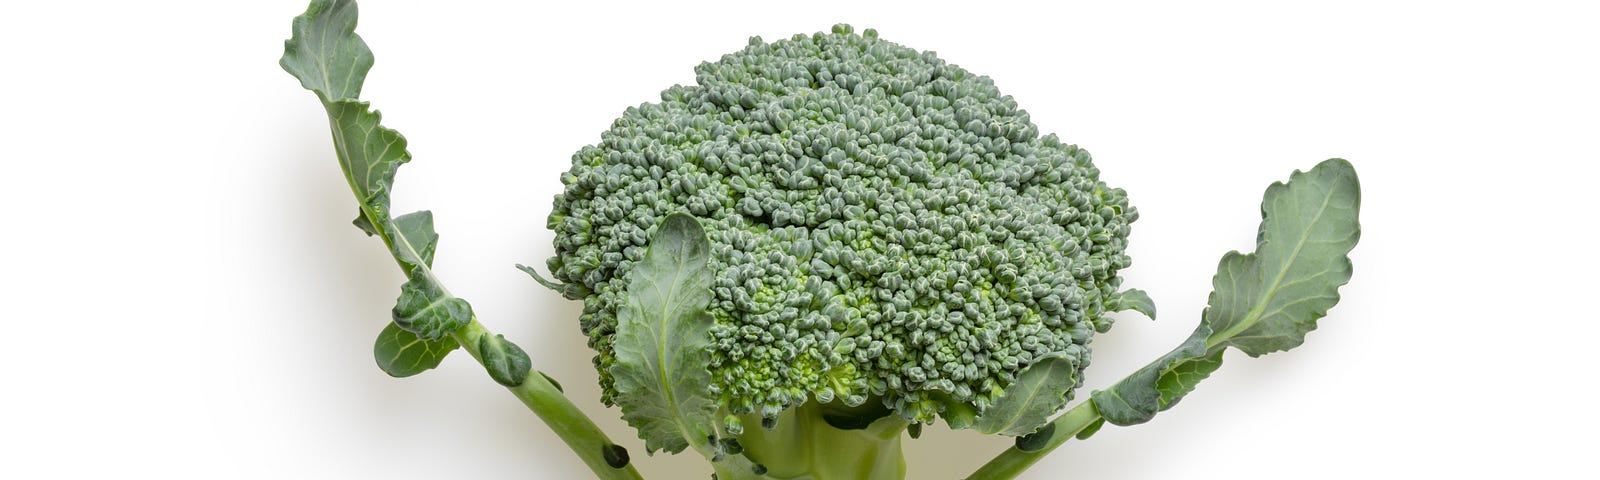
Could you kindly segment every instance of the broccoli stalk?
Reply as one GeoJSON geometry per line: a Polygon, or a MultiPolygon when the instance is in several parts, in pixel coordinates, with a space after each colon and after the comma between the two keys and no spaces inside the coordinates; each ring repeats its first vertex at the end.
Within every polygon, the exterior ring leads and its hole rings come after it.
{"type": "MultiPolygon", "coordinates": [[[[897,480],[905,478],[906,468],[902,453],[901,439],[910,422],[893,416],[885,415],[886,411],[873,412],[831,404],[825,405],[809,402],[798,407],[789,409],[778,417],[772,429],[748,428],[738,438],[744,454],[752,461],[765,467],[767,478],[779,479],[844,480],[897,480]]],[[[719,479],[760,478],[754,477],[719,474],[719,479]]],[[[750,415],[745,420],[753,422],[761,421],[758,416],[750,415]]]]}

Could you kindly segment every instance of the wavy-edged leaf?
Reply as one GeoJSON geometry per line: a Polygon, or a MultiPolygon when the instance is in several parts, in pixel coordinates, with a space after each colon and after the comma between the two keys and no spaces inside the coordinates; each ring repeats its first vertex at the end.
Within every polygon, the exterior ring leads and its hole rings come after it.
{"type": "Polygon", "coordinates": [[[1063,356],[1048,356],[1038,360],[1022,372],[1013,383],[1004,390],[1002,395],[981,414],[973,425],[974,429],[985,434],[997,434],[1017,436],[1030,434],[1048,422],[1051,415],[1062,408],[1070,398],[1072,389],[1077,386],[1075,362],[1063,356]]]}
{"type": "Polygon", "coordinates": [[[1231,345],[1252,356],[1287,350],[1302,344],[1306,333],[1316,328],[1316,321],[1339,301],[1338,288],[1350,280],[1351,264],[1348,254],[1360,238],[1358,216],[1360,193],[1358,178],[1351,164],[1341,159],[1330,159],[1305,172],[1296,171],[1287,183],[1274,183],[1266,192],[1262,208],[1263,217],[1256,253],[1245,255],[1230,253],[1220,265],[1204,320],[1214,330],[1208,345],[1231,345]]]}
{"type": "Polygon", "coordinates": [[[419,211],[396,218],[386,226],[392,245],[392,253],[403,269],[408,269],[408,281],[402,285],[400,295],[391,313],[394,323],[426,340],[436,340],[471,322],[474,318],[470,303],[450,294],[432,273],[431,266],[438,239],[434,230],[431,211],[419,211]]]}
{"type": "Polygon", "coordinates": [[[1093,393],[1093,403],[1107,422],[1121,426],[1146,422],[1160,411],[1170,407],[1221,366],[1223,352],[1230,345],[1252,356],[1291,349],[1303,343],[1305,334],[1316,327],[1316,322],[1339,300],[1338,289],[1350,279],[1351,266],[1348,254],[1359,238],[1359,183],[1352,166],[1342,159],[1330,159],[1305,172],[1295,171],[1287,183],[1273,183],[1264,194],[1257,250],[1253,254],[1227,253],[1220,261],[1209,303],[1199,327],[1182,345],[1108,389],[1093,393]]]}
{"type": "Polygon", "coordinates": [[[388,194],[397,168],[410,160],[404,136],[381,125],[381,114],[358,100],[366,75],[374,63],[372,52],[355,31],[359,11],[353,0],[312,0],[306,12],[294,19],[291,38],[286,40],[280,66],[299,80],[303,87],[314,92],[322,102],[329,117],[336,148],[343,169],[368,218],[365,222],[358,221],[356,225],[369,233],[377,233],[388,220],[388,194]]]}
{"type": "Polygon", "coordinates": [[[1208,377],[1222,365],[1223,348],[1213,348],[1210,353],[1178,363],[1160,376],[1157,382],[1157,387],[1160,393],[1160,409],[1165,410],[1173,406],[1186,395],[1195,389],[1198,383],[1208,377]]]}
{"type": "Polygon", "coordinates": [[[431,266],[438,239],[434,230],[431,211],[420,211],[398,217],[386,225],[393,256],[402,267],[408,271],[408,280],[401,286],[401,293],[392,312],[392,319],[396,325],[426,340],[436,340],[471,322],[474,318],[470,303],[450,294],[432,273],[431,266]]]}
{"type": "MultiPolygon", "coordinates": [[[[1164,393],[1160,388],[1160,382],[1168,370],[1183,363],[1206,355],[1205,339],[1210,332],[1205,325],[1201,325],[1189,338],[1178,347],[1137,371],[1105,390],[1092,392],[1091,397],[1096,409],[1108,423],[1121,426],[1133,425],[1147,422],[1166,406],[1163,401],[1164,393]]],[[[1188,391],[1178,392],[1166,392],[1166,396],[1178,398],[1188,391]]]]}
{"type": "Polygon", "coordinates": [[[527,354],[518,346],[501,335],[485,335],[478,336],[478,349],[482,358],[482,362],[490,375],[496,382],[508,387],[520,386],[528,378],[531,367],[531,361],[527,354]]]}
{"type": "Polygon", "coordinates": [[[434,229],[432,213],[425,210],[403,215],[394,219],[391,226],[390,234],[395,240],[394,256],[403,263],[415,266],[431,267],[438,241],[438,236],[434,229]]]}
{"type": "Polygon", "coordinates": [[[432,280],[424,268],[415,268],[408,281],[402,285],[400,295],[392,312],[392,319],[395,324],[425,340],[436,340],[447,336],[458,328],[470,322],[473,317],[471,307],[465,300],[454,297],[442,289],[438,282],[432,280]]]}
{"type": "Polygon", "coordinates": [[[713,437],[713,417],[718,405],[706,390],[712,380],[708,370],[711,318],[707,312],[711,299],[712,273],[706,265],[710,247],[705,232],[693,218],[681,213],[668,216],[657,230],[641,262],[634,266],[629,278],[628,296],[618,315],[618,324],[614,339],[615,362],[610,369],[618,392],[616,399],[625,420],[639,431],[649,453],[662,449],[675,454],[692,445],[708,457],[715,453],[706,439],[713,437]]]}
{"type": "Polygon", "coordinates": [[[303,87],[319,94],[326,101],[331,101],[358,98],[366,75],[374,63],[373,54],[362,39],[354,33],[357,24],[358,10],[355,1],[339,0],[312,0],[306,12],[292,20],[293,37],[285,42],[285,52],[280,61],[280,66],[300,80],[303,87]]]}
{"type": "Polygon", "coordinates": [[[407,277],[392,313],[393,325],[412,333],[423,342],[436,342],[472,320],[471,306],[464,300],[451,296],[432,273],[431,263],[438,239],[430,212],[422,211],[391,219],[390,196],[397,169],[410,160],[405,136],[382,125],[382,115],[357,99],[365,78],[373,63],[372,53],[354,31],[358,17],[355,2],[344,0],[313,0],[305,13],[294,19],[292,38],[286,41],[280,65],[320,98],[327,113],[338,160],[351,188],[360,202],[360,214],[353,224],[367,234],[381,237],[407,277]]]}
{"type": "Polygon", "coordinates": [[[1114,299],[1115,304],[1107,310],[1112,311],[1121,311],[1132,310],[1140,313],[1153,320],[1156,319],[1156,306],[1154,302],[1145,291],[1138,289],[1129,289],[1117,293],[1114,299]]]}
{"type": "Polygon", "coordinates": [[[374,345],[374,357],[379,367],[386,373],[395,377],[407,377],[437,367],[448,354],[460,345],[451,337],[445,337],[435,341],[426,341],[390,322],[380,333],[374,345]]]}
{"type": "Polygon", "coordinates": [[[374,227],[388,242],[387,230],[392,229],[389,208],[392,185],[399,166],[410,161],[406,138],[398,132],[381,125],[382,114],[371,109],[369,103],[351,100],[323,101],[329,119],[336,151],[339,161],[353,192],[360,202],[363,213],[368,217],[366,226],[356,224],[365,231],[369,231],[367,227],[374,227]]]}
{"type": "Polygon", "coordinates": [[[430,269],[438,239],[434,229],[431,211],[420,211],[398,217],[388,224],[388,235],[392,240],[392,253],[403,268],[409,266],[408,280],[401,288],[401,293],[392,312],[392,318],[395,324],[425,340],[438,340],[473,320],[472,308],[465,300],[452,296],[432,274],[430,269]]]}

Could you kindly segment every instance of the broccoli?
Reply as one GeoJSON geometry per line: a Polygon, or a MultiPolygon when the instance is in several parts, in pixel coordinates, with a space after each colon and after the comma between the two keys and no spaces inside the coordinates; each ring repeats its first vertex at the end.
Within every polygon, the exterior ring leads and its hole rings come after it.
{"type": "Polygon", "coordinates": [[[831,31],[770,43],[753,38],[747,48],[696,68],[697,85],[669,87],[658,102],[628,109],[597,144],[576,152],[547,224],[556,234],[549,270],[586,304],[580,323],[595,350],[608,401],[616,395],[605,373],[612,364],[617,307],[628,295],[626,279],[665,216],[681,211],[697,218],[712,245],[713,391],[733,414],[756,413],[767,420],[808,401],[856,406],[879,401],[906,420],[929,422],[949,404],[960,403],[981,411],[1039,356],[1062,355],[1079,370],[1088,363],[1091,334],[1111,327],[1107,311],[1118,307],[1118,270],[1130,264],[1125,249],[1130,224],[1138,217],[1123,191],[1102,183],[1087,151],[1040,134],[1027,115],[987,77],[974,75],[935,56],[878,39],[871,28],[858,35],[846,24],[831,31]]]}
{"type": "MultiPolygon", "coordinates": [[[[1347,254],[1358,238],[1359,187],[1349,163],[1332,159],[1267,189],[1256,253],[1224,255],[1209,306],[1194,334],[1178,348],[1052,419],[1071,400],[1089,360],[1092,336],[1110,330],[1113,312],[1135,310],[1154,318],[1154,304],[1141,290],[1120,288],[1131,224],[1139,217],[1123,190],[1105,185],[1086,151],[1040,132],[1023,110],[988,78],[842,24],[825,31],[768,43],[756,37],[742,50],[696,67],[696,85],[668,87],[657,102],[628,108],[594,144],[575,153],[547,224],[555,233],[550,281],[519,265],[544,285],[585,304],[578,323],[593,350],[604,401],[640,432],[646,452],[693,450],[709,459],[719,479],[898,479],[907,476],[900,443],[941,418],[952,428],[1017,437],[1010,447],[969,479],[1009,479],[1070,438],[1087,438],[1104,424],[1135,425],[1170,407],[1219,367],[1228,346],[1254,356],[1294,348],[1334,304],[1351,271],[1347,254]]],[[[316,0],[296,24],[281,64],[324,101],[340,161],[362,206],[355,225],[386,243],[407,278],[389,324],[374,347],[381,368],[403,377],[436,367],[453,349],[464,349],[553,428],[601,479],[639,478],[625,447],[611,441],[566,399],[555,380],[534,369],[527,351],[480,325],[467,302],[450,294],[430,269],[437,240],[428,211],[390,217],[393,174],[409,157],[402,137],[357,97],[372,55],[356,34],[353,1],[316,0]]]]}

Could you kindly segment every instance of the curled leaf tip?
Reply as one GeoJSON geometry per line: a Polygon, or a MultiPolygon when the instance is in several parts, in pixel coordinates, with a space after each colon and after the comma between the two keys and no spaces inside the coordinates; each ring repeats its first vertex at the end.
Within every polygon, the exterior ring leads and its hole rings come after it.
{"type": "Polygon", "coordinates": [[[1114,304],[1111,309],[1113,311],[1125,311],[1130,310],[1138,312],[1144,315],[1152,320],[1156,319],[1156,306],[1146,291],[1138,289],[1129,289],[1117,293],[1114,298],[1114,304]]]}
{"type": "Polygon", "coordinates": [[[549,289],[558,293],[564,292],[566,285],[546,279],[541,275],[532,267],[521,264],[515,264],[516,268],[524,272],[533,278],[539,284],[549,289]]]}

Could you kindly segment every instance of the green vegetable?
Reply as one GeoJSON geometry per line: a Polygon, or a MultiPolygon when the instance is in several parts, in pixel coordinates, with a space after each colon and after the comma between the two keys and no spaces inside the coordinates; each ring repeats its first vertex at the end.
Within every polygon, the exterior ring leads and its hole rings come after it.
{"type": "MultiPolygon", "coordinates": [[[[1086,151],[1039,132],[1022,109],[989,80],[921,52],[839,24],[830,31],[769,42],[754,37],[746,48],[696,68],[696,84],[664,90],[660,102],[629,108],[599,140],[575,153],[547,225],[556,232],[551,281],[520,265],[541,284],[585,305],[579,324],[593,349],[603,396],[640,435],[645,452],[694,450],[708,460],[718,479],[899,479],[907,476],[902,440],[941,418],[953,428],[1015,437],[1014,445],[968,478],[1010,479],[1070,438],[1086,439],[1106,424],[1142,424],[1176,403],[1220,367],[1229,346],[1254,356],[1295,348],[1335,303],[1351,272],[1348,254],[1358,239],[1359,186],[1351,165],[1332,159],[1267,189],[1256,252],[1223,256],[1210,301],[1194,334],[1171,352],[1064,412],[1089,362],[1092,337],[1111,328],[1114,312],[1132,310],[1154,318],[1156,305],[1144,291],[1120,287],[1130,226],[1139,217],[1124,191],[1105,185],[1086,151]]],[[[639,478],[625,447],[609,440],[563,396],[556,381],[533,368],[533,355],[478,323],[468,302],[451,294],[431,269],[438,240],[429,211],[392,217],[388,207],[397,168],[410,160],[404,137],[381,125],[381,116],[357,97],[373,56],[357,34],[354,1],[318,0],[295,23],[281,65],[323,101],[338,159],[361,209],[354,225],[385,242],[405,277],[390,320],[374,347],[379,366],[393,376],[408,376],[436,367],[449,352],[461,346],[563,438],[599,478],[639,478]]]]}
{"type": "Polygon", "coordinates": [[[747,48],[695,68],[699,85],[671,87],[661,94],[662,103],[629,108],[597,144],[578,151],[547,223],[557,234],[549,268],[557,280],[582,287],[585,310],[579,322],[597,351],[606,401],[620,401],[614,383],[618,313],[635,295],[630,278],[662,218],[681,211],[698,219],[710,240],[711,389],[732,414],[757,414],[769,420],[802,403],[883,404],[904,420],[929,422],[948,409],[983,412],[1030,366],[1047,358],[1062,358],[1050,397],[1066,397],[1088,360],[1091,335],[1111,327],[1110,310],[1135,307],[1142,294],[1119,295],[1117,271],[1130,263],[1124,251],[1130,223],[1138,217],[1123,191],[1101,183],[1086,151],[1040,134],[1022,110],[988,80],[934,57],[840,25],[831,32],[767,43],[753,38],[747,48]]]}

